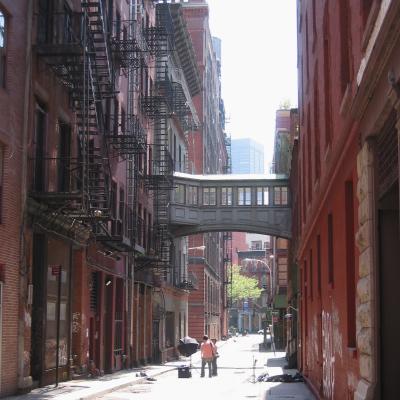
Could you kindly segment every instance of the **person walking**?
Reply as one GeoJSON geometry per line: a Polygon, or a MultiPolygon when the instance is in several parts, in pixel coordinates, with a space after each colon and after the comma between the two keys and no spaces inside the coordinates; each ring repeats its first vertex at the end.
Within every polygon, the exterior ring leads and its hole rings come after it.
{"type": "Polygon", "coordinates": [[[215,353],[215,347],[212,341],[210,340],[209,339],[207,335],[203,335],[203,341],[200,346],[201,358],[201,377],[205,377],[205,367],[206,363],[208,364],[209,376],[211,379],[212,375],[212,364],[215,353]]]}
{"type": "Polygon", "coordinates": [[[213,376],[217,376],[217,358],[219,357],[218,350],[216,344],[216,339],[211,339],[211,340],[214,345],[214,356],[212,362],[212,374],[213,376]]]}

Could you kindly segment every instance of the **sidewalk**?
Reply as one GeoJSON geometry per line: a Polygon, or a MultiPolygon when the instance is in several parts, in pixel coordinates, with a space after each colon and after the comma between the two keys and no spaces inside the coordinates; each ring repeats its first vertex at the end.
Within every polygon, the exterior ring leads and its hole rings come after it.
{"type": "MultiPolygon", "coordinates": [[[[112,374],[108,374],[98,378],[89,378],[73,380],[61,382],[56,389],[55,384],[35,389],[28,394],[5,397],[4,400],[50,400],[54,399],[59,400],[87,400],[96,398],[112,391],[117,390],[132,384],[145,382],[148,378],[152,378],[175,369],[182,365],[189,365],[189,358],[181,357],[180,360],[169,362],[162,365],[149,365],[129,370],[120,371],[112,374]],[[144,372],[147,376],[141,376],[144,372]]],[[[199,351],[192,356],[192,363],[200,362],[200,353],[199,351]]],[[[226,342],[217,342],[217,346],[223,346],[226,342]]]]}
{"type": "MultiPolygon", "coordinates": [[[[284,382],[260,382],[260,384],[264,385],[262,400],[281,400],[285,399],[298,400],[318,400],[313,394],[308,385],[304,382],[282,383],[284,382]]],[[[287,362],[285,358],[285,353],[281,352],[277,352],[275,357],[269,357],[265,365],[266,367],[266,371],[270,376],[286,374],[295,375],[298,371],[294,369],[283,369],[287,362]]]]}

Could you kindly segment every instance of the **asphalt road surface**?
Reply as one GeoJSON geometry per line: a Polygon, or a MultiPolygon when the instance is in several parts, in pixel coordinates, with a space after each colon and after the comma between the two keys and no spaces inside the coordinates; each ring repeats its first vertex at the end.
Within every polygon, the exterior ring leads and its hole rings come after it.
{"type": "MultiPolygon", "coordinates": [[[[255,334],[231,339],[226,342],[219,348],[218,369],[218,377],[208,378],[208,372],[204,378],[200,378],[200,363],[198,355],[194,356],[195,360],[192,364],[192,378],[178,378],[178,371],[174,370],[155,377],[156,381],[149,381],[145,383],[132,385],[97,398],[107,400],[121,400],[125,399],[138,400],[172,399],[177,400],[195,400],[200,399],[204,400],[225,399],[233,400],[254,399],[263,399],[265,391],[265,383],[254,383],[256,378],[268,370],[266,366],[268,358],[274,358],[273,353],[259,353],[259,344],[263,339],[262,335],[255,334]]],[[[269,374],[281,374],[282,370],[278,368],[268,368],[269,374]]],[[[285,353],[276,353],[276,357],[282,358],[285,353]]],[[[186,366],[189,362],[181,362],[186,366]]]]}

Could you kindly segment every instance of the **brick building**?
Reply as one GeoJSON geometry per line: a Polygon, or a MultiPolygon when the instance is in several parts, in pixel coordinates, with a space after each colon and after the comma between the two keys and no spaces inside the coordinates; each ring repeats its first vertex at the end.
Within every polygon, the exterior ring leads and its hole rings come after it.
{"type": "Polygon", "coordinates": [[[295,192],[297,208],[293,221],[296,245],[295,259],[299,267],[300,311],[301,320],[299,366],[321,397],[328,399],[352,398],[357,399],[392,399],[400,397],[400,390],[396,380],[395,363],[400,353],[397,338],[400,332],[400,321],[396,310],[400,304],[397,294],[399,247],[399,189],[398,182],[400,67],[400,3],[396,1],[323,1],[298,2],[299,90],[299,107],[300,129],[296,160],[297,179],[295,192]]]}
{"type": "MultiPolygon", "coordinates": [[[[193,98],[194,103],[201,123],[201,131],[189,134],[189,158],[192,167],[191,172],[198,174],[216,174],[225,172],[228,161],[226,145],[226,136],[224,132],[224,111],[220,88],[220,66],[209,28],[208,19],[209,8],[205,0],[183,2],[183,11],[195,50],[197,64],[200,71],[203,91],[193,98]]],[[[225,296],[224,237],[222,233],[208,233],[189,237],[189,269],[198,279],[198,290],[191,293],[189,300],[189,335],[199,339],[206,333],[212,338],[220,339],[222,335],[227,335],[227,306],[225,296]]]]}
{"type": "Polygon", "coordinates": [[[21,225],[24,209],[22,205],[26,194],[24,187],[24,178],[26,171],[26,160],[24,156],[27,131],[27,122],[28,104],[25,100],[27,91],[30,86],[30,76],[26,72],[24,67],[29,60],[26,51],[26,43],[29,37],[29,24],[27,20],[28,4],[18,4],[12,1],[0,1],[0,8],[0,192],[0,395],[13,393],[18,384],[18,376],[24,367],[19,361],[27,355],[23,345],[25,331],[29,331],[30,319],[29,311],[19,302],[24,299],[27,287],[26,274],[26,269],[21,265],[22,249],[21,225]],[[25,321],[25,325],[20,325],[20,320],[25,321]]]}
{"type": "Polygon", "coordinates": [[[172,188],[173,167],[181,171],[188,158],[186,131],[197,126],[191,96],[200,92],[200,82],[191,41],[179,5],[160,4],[147,0],[140,3],[120,1],[38,0],[22,5],[0,0],[0,241],[0,396],[81,375],[107,373],[155,360],[163,361],[172,355],[178,337],[187,333],[188,305],[187,239],[173,240],[168,231],[168,197],[172,188]]]}

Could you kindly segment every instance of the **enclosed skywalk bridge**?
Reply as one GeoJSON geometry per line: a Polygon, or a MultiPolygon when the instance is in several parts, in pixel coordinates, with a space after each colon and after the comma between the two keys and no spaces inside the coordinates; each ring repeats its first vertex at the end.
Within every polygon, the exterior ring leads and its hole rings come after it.
{"type": "Polygon", "coordinates": [[[291,238],[291,213],[289,183],[286,175],[255,175],[249,174],[194,175],[174,172],[174,190],[169,208],[170,223],[169,228],[172,235],[176,237],[215,231],[237,231],[257,233],[286,238],[291,238]]]}

